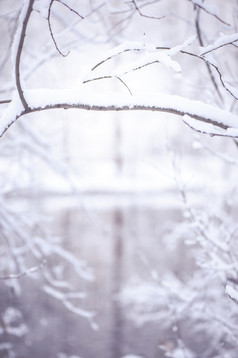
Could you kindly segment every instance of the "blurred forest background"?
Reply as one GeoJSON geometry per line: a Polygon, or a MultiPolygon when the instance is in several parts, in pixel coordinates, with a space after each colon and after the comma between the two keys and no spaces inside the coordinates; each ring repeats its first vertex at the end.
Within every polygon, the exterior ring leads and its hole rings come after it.
{"type": "MultiPolygon", "coordinates": [[[[60,109],[33,113],[19,119],[0,139],[0,358],[118,358],[130,355],[147,358],[238,358],[238,308],[235,297],[238,280],[237,213],[238,143],[232,138],[212,137],[193,131],[174,115],[156,112],[98,112],[60,109]]],[[[95,94],[110,91],[121,93],[154,91],[198,100],[237,113],[236,97],[225,88],[213,64],[218,68],[228,88],[236,88],[238,82],[237,41],[204,55],[207,61],[180,52],[173,57],[181,65],[181,73],[159,62],[133,70],[145,54],[140,51],[126,51],[110,59],[91,71],[112,48],[127,43],[151,44],[163,48],[172,48],[195,36],[186,50],[195,54],[224,35],[236,34],[238,23],[238,0],[80,0],[35,0],[27,29],[21,60],[21,76],[25,88],[65,88],[81,86],[95,94]]],[[[11,50],[22,6],[29,1],[0,0],[0,77],[0,115],[6,109],[15,89],[11,50]]]]}

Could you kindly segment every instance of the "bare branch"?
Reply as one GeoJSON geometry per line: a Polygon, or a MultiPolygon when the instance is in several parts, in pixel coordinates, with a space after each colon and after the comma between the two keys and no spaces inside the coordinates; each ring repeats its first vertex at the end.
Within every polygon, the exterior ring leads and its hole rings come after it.
{"type": "Polygon", "coordinates": [[[85,18],[81,15],[75,10],[68,5],[62,1],[60,0],[55,0],[57,1],[63,5],[67,8],[72,12],[74,13],[82,19],[83,19],[85,18]]]}
{"type": "MultiPolygon", "coordinates": [[[[206,61],[206,66],[212,83],[221,101],[223,102],[223,99],[217,84],[212,72],[210,65],[206,61]]],[[[200,12],[200,8],[198,8],[196,14],[195,24],[197,32],[199,42],[200,46],[204,47],[203,41],[201,35],[199,19],[200,12]]]]}
{"type": "Polygon", "coordinates": [[[234,42],[237,42],[238,40],[237,38],[236,40],[225,43],[213,48],[202,53],[199,55],[203,56],[211,52],[221,48],[228,45],[234,45],[236,47],[238,46],[234,44],[236,43],[234,42]]]}
{"type": "Polygon", "coordinates": [[[130,94],[131,96],[132,94],[132,93],[129,87],[128,86],[120,77],[116,76],[117,79],[126,87],[130,94]]]}
{"type": "Polygon", "coordinates": [[[28,105],[25,99],[22,88],[20,78],[20,63],[23,46],[27,27],[30,16],[33,9],[33,6],[34,0],[29,0],[29,4],[26,13],[25,17],[23,21],[20,37],[19,42],[17,49],[17,51],[15,63],[15,78],[17,90],[22,103],[26,111],[28,109],[28,105]]]}
{"type": "Polygon", "coordinates": [[[65,54],[63,54],[61,50],[59,48],[56,41],[54,36],[53,33],[51,25],[51,19],[50,21],[51,15],[51,10],[54,0],[51,0],[48,11],[48,16],[47,21],[48,19],[48,25],[51,37],[54,43],[55,47],[61,56],[66,57],[69,55],[70,51],[69,51],[65,54]]]}
{"type": "Polygon", "coordinates": [[[131,1],[134,6],[136,10],[139,14],[140,16],[145,17],[150,19],[154,19],[159,20],[165,18],[165,16],[157,17],[152,16],[143,14],[138,6],[136,2],[136,0],[131,0],[131,1]]]}
{"type": "Polygon", "coordinates": [[[218,20],[224,24],[228,26],[232,26],[231,25],[223,20],[217,15],[208,10],[208,8],[204,6],[200,3],[199,3],[195,0],[189,0],[195,7],[196,9],[196,7],[202,10],[208,14],[214,17],[218,20]]]}
{"type": "Polygon", "coordinates": [[[0,102],[0,106],[2,104],[6,104],[11,102],[11,100],[1,100],[0,102]]]}
{"type": "Polygon", "coordinates": [[[108,79],[115,79],[113,78],[117,79],[124,85],[131,95],[132,95],[132,93],[128,86],[127,85],[120,77],[116,76],[106,75],[108,76],[102,76],[90,79],[83,81],[83,85],[84,84],[95,81],[99,80],[108,79]]]}
{"type": "MultiPolygon", "coordinates": [[[[210,62],[207,58],[203,57],[203,55],[198,55],[184,50],[180,50],[179,52],[196,58],[201,60],[204,61],[208,69],[212,81],[214,85],[218,90],[220,92],[220,91],[217,84],[211,71],[211,67],[216,71],[219,77],[221,83],[224,88],[234,99],[238,100],[237,96],[232,92],[230,88],[227,87],[224,81],[221,73],[218,67],[214,64],[210,62]]],[[[137,52],[142,51],[146,51],[146,48],[139,48],[134,47],[136,48],[126,48],[122,50],[117,53],[107,57],[95,65],[91,70],[92,71],[93,71],[100,66],[106,62],[119,55],[123,53],[135,51],[137,52]]],[[[159,61],[153,61],[138,67],[137,67],[127,72],[123,73],[123,75],[129,72],[137,70],[155,63],[159,61]]],[[[171,50],[171,48],[169,47],[160,47],[156,46],[154,50],[171,50]]],[[[101,80],[102,77],[97,78],[101,80]]],[[[111,76],[107,76],[105,77],[109,77],[111,76]]],[[[85,83],[87,82],[89,81],[85,81],[85,83]]],[[[221,93],[220,95],[222,99],[221,93]]],[[[201,38],[200,41],[202,41],[201,38]]]]}
{"type": "Polygon", "coordinates": [[[184,54],[186,54],[197,58],[200,59],[206,63],[206,64],[215,69],[219,76],[220,81],[225,90],[235,99],[238,100],[238,98],[226,85],[224,81],[221,73],[218,67],[206,59],[205,57],[198,55],[182,50],[180,52],[184,54]]]}

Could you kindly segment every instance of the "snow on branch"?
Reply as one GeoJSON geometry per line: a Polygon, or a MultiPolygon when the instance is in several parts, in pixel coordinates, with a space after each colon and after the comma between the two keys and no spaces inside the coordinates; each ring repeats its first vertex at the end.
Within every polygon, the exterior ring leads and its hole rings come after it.
{"type": "MultiPolygon", "coordinates": [[[[160,62],[159,61],[162,56],[165,57],[176,55],[178,52],[182,52],[182,50],[193,43],[197,37],[198,36],[192,36],[189,38],[181,45],[176,46],[171,48],[167,47],[158,47],[157,45],[148,43],[138,42],[128,42],[126,41],[110,50],[105,54],[103,54],[103,57],[99,60],[97,64],[92,67],[91,71],[93,71],[104,63],[110,60],[114,57],[127,52],[134,52],[132,51],[139,52],[145,52],[149,54],[154,54],[154,56],[157,56],[156,61],[160,62]],[[158,51],[163,50],[164,50],[162,54],[158,51]]],[[[146,63],[145,60],[144,63],[146,63]]]]}
{"type": "Polygon", "coordinates": [[[51,0],[50,1],[49,5],[48,3],[47,18],[48,26],[50,34],[51,37],[56,49],[61,56],[66,57],[69,55],[70,51],[66,51],[68,52],[65,54],[60,50],[55,37],[52,29],[51,20],[52,8],[54,1],[56,1],[63,5],[64,6],[69,10],[78,16],[81,20],[85,18],[70,6],[64,2],[60,0],[51,0]]]}
{"type": "Polygon", "coordinates": [[[238,41],[238,33],[233,33],[235,34],[227,35],[222,34],[219,39],[217,39],[214,43],[210,45],[205,47],[201,47],[200,56],[203,56],[213,51],[225,46],[232,44],[237,41],[238,41]]]}
{"type": "MultiPolygon", "coordinates": [[[[177,72],[182,71],[179,63],[171,59],[171,57],[179,53],[184,55],[188,55],[203,61],[207,67],[212,81],[222,100],[221,95],[214,77],[211,71],[211,67],[215,70],[222,86],[234,99],[238,100],[238,95],[236,89],[226,83],[223,78],[222,74],[218,67],[203,55],[218,48],[235,42],[238,38],[238,34],[234,34],[232,35],[225,35],[220,39],[215,42],[215,44],[207,47],[201,47],[201,54],[195,54],[184,49],[191,45],[197,38],[197,36],[193,36],[189,38],[182,44],[171,48],[169,47],[161,47],[156,45],[139,42],[125,42],[107,52],[102,58],[98,60],[96,64],[91,69],[89,76],[83,83],[85,83],[97,80],[112,78],[116,78],[122,81],[121,76],[133,71],[137,70],[155,63],[161,63],[177,72]],[[97,77],[92,77],[93,71],[108,61],[115,57],[128,52],[140,52],[144,55],[137,62],[130,63],[123,67],[119,67],[113,74],[104,74],[97,77]],[[208,52],[204,52],[205,49],[208,52]]],[[[123,83],[127,88],[131,94],[131,92],[127,85],[123,81],[123,83]]]]}
{"type": "MultiPolygon", "coordinates": [[[[187,99],[180,96],[172,95],[168,95],[157,93],[150,93],[134,95],[114,93],[95,94],[81,89],[62,89],[64,90],[39,89],[29,90],[25,91],[25,95],[29,108],[25,109],[17,95],[4,112],[0,121],[0,137],[4,134],[11,125],[19,118],[24,115],[35,112],[52,109],[78,109],[96,111],[150,111],[163,112],[178,115],[182,117],[186,115],[200,123],[207,123],[223,130],[227,136],[238,137],[238,117],[230,112],[223,110],[211,105],[199,101],[187,99]]],[[[209,127],[209,134],[214,135],[221,135],[216,131],[209,127]]]]}
{"type": "Polygon", "coordinates": [[[238,129],[236,128],[229,128],[225,129],[225,130],[218,126],[211,123],[209,123],[198,121],[190,116],[186,115],[183,118],[184,123],[186,124],[192,129],[200,133],[204,134],[208,134],[211,136],[231,137],[236,138],[238,137],[238,129]]]}

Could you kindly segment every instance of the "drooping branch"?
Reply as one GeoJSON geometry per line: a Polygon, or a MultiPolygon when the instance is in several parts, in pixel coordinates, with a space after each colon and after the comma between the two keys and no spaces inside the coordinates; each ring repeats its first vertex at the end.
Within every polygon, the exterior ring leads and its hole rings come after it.
{"type": "Polygon", "coordinates": [[[33,9],[33,6],[34,0],[29,0],[28,8],[27,9],[23,21],[18,44],[14,44],[17,45],[17,49],[15,61],[15,78],[17,90],[22,103],[26,111],[28,107],[23,91],[20,78],[20,63],[26,32],[27,27],[30,16],[33,9]]]}

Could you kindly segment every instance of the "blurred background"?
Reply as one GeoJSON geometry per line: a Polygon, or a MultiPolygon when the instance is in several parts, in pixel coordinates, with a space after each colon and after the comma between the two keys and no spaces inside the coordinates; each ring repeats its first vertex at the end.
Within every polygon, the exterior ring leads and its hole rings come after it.
{"type": "MultiPolygon", "coordinates": [[[[238,285],[237,260],[237,141],[230,138],[212,137],[192,131],[175,115],[156,112],[129,111],[124,113],[59,109],[33,113],[19,119],[0,140],[0,358],[7,358],[85,358],[156,357],[193,358],[237,358],[238,307],[225,293],[226,284],[238,285]]],[[[218,72],[210,63],[216,65],[229,89],[237,86],[237,43],[224,46],[206,55],[206,60],[184,53],[178,53],[172,59],[181,65],[181,71],[177,72],[161,63],[146,64],[151,50],[132,50],[113,55],[112,49],[122,44],[130,49],[143,45],[164,49],[181,45],[192,36],[196,36],[186,51],[195,54],[225,35],[237,32],[237,0],[199,0],[122,1],[77,0],[53,1],[35,0],[27,31],[21,60],[20,75],[25,88],[80,88],[92,93],[92,99],[101,92],[134,93],[158,92],[194,99],[237,113],[236,99],[224,87],[218,72]],[[92,71],[94,66],[109,58],[92,71]]],[[[0,74],[1,78],[0,101],[11,100],[15,89],[11,49],[19,23],[20,12],[25,1],[0,0],[0,74]]],[[[0,103],[1,114],[8,107],[7,103],[0,103]]]]}

